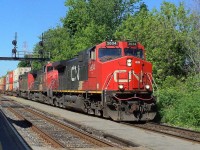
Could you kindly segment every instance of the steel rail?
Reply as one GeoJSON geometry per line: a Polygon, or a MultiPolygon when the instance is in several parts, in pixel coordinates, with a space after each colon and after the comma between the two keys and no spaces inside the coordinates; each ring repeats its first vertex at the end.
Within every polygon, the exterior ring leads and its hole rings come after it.
{"type": "MultiPolygon", "coordinates": [[[[85,141],[97,146],[98,147],[110,147],[119,149],[123,149],[128,146],[133,147],[134,147],[137,145],[133,144],[127,143],[127,141],[119,140],[119,138],[113,137],[112,138],[111,135],[109,135],[105,136],[106,140],[108,136],[108,140],[110,136],[111,137],[112,141],[120,141],[115,144],[114,144],[110,142],[103,140],[100,139],[86,132],[80,130],[73,127],[67,126],[63,123],[49,117],[46,117],[46,116],[31,109],[27,108],[25,108],[22,104],[18,104],[20,103],[14,101],[10,98],[2,97],[5,99],[14,104],[21,106],[20,108],[22,108],[26,111],[30,113],[34,113],[34,115],[35,115],[46,120],[46,121],[50,121],[51,123],[56,125],[65,130],[66,130],[72,134],[77,135],[75,136],[79,137],[85,141]],[[119,142],[121,141],[121,143],[119,142]],[[124,146],[121,146],[122,145],[124,146]]],[[[117,142],[113,142],[115,143],[117,142]]],[[[137,146],[138,147],[138,144],[137,146]]]]}
{"type": "Polygon", "coordinates": [[[128,125],[134,127],[140,128],[146,130],[159,133],[174,137],[181,139],[190,141],[198,143],[200,143],[200,132],[187,129],[176,127],[171,126],[162,124],[154,123],[137,124],[124,123],[122,124],[128,125]]]}
{"type": "Polygon", "coordinates": [[[53,124],[54,124],[67,131],[85,140],[86,141],[87,141],[94,144],[99,147],[116,147],[116,145],[113,145],[113,144],[106,141],[103,141],[85,132],[83,132],[72,127],[68,126],[66,126],[66,125],[51,118],[45,116],[35,111],[31,110],[27,108],[23,108],[27,111],[35,115],[52,123],[53,124]]]}
{"type": "MultiPolygon", "coordinates": [[[[10,131],[11,129],[12,135],[10,132],[6,133],[10,135],[8,136],[13,139],[12,140],[16,142],[16,144],[14,143],[9,143],[16,146],[14,147],[17,149],[31,150],[31,147],[29,145],[23,138],[15,128],[9,121],[8,119],[2,110],[0,108],[0,112],[4,120],[3,122],[6,124],[4,124],[10,131]]],[[[1,150],[1,146],[0,144],[0,148],[1,150]]],[[[0,103],[1,105],[1,100],[0,103]]]]}
{"type": "Polygon", "coordinates": [[[25,121],[29,124],[30,124],[31,129],[35,132],[41,136],[41,138],[42,138],[49,143],[55,148],[65,148],[65,146],[63,144],[49,136],[49,135],[33,124],[29,121],[16,111],[12,108],[10,107],[6,108],[10,111],[20,119],[25,121]]]}

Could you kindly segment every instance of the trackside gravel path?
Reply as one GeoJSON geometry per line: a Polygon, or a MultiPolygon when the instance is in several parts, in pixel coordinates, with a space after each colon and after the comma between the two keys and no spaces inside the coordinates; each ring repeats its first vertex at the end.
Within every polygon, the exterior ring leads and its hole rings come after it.
{"type": "Polygon", "coordinates": [[[141,129],[135,128],[122,124],[112,121],[96,117],[90,116],[83,114],[66,110],[50,106],[24,99],[15,97],[8,97],[18,102],[22,103],[49,113],[66,119],[81,125],[82,128],[90,127],[97,130],[101,131],[106,134],[116,136],[129,141],[138,145],[142,146],[135,149],[142,149],[161,150],[175,150],[173,149],[180,150],[200,150],[200,144],[194,143],[187,141],[164,135],[147,131],[141,129]]]}

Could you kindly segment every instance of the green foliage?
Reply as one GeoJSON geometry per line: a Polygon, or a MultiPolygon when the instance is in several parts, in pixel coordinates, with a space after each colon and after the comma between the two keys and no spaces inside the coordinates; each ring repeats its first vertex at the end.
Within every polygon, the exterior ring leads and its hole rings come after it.
{"type": "Polygon", "coordinates": [[[190,76],[186,81],[186,82],[175,81],[172,79],[167,80],[163,85],[169,85],[166,87],[163,86],[162,90],[159,91],[158,95],[159,99],[158,104],[160,114],[162,119],[161,121],[164,122],[172,124],[178,126],[191,127],[195,128],[199,127],[200,123],[200,98],[199,100],[200,94],[200,80],[199,76],[190,76]],[[169,87],[170,83],[172,83],[171,86],[170,85],[169,87]]]}
{"type": "Polygon", "coordinates": [[[191,25],[186,20],[191,16],[185,9],[183,4],[181,3],[178,7],[174,4],[166,2],[163,2],[162,6],[160,11],[154,10],[150,12],[144,7],[141,8],[139,12],[132,16],[129,16],[126,21],[123,22],[116,32],[115,35],[117,38],[132,39],[139,41],[145,45],[147,53],[147,59],[153,63],[154,74],[155,80],[156,78],[157,83],[161,84],[165,80],[166,76],[174,76],[178,78],[182,78],[186,73],[184,69],[185,62],[187,49],[185,45],[183,44],[185,39],[188,38],[186,33],[191,31],[190,30],[191,25]]]}
{"type": "Polygon", "coordinates": [[[180,98],[179,97],[179,101],[175,101],[173,105],[174,106],[169,109],[164,109],[163,117],[163,121],[172,124],[179,126],[192,127],[199,127],[200,123],[200,113],[199,115],[200,107],[200,100],[199,98],[200,94],[200,90],[190,94],[184,95],[180,98]]]}
{"type": "Polygon", "coordinates": [[[73,53],[71,45],[72,45],[72,41],[68,32],[65,31],[67,30],[61,27],[56,27],[58,28],[48,30],[44,33],[45,45],[45,49],[49,51],[50,51],[52,57],[51,61],[55,61],[64,60],[67,58],[71,58],[73,55],[73,53]]]}
{"type": "Polygon", "coordinates": [[[67,14],[66,13],[66,17],[62,19],[63,24],[64,28],[66,28],[68,33],[72,36],[79,30],[87,26],[89,18],[88,6],[87,2],[84,0],[66,0],[65,5],[66,6],[67,6],[69,10],[67,14]]]}
{"type": "Polygon", "coordinates": [[[74,36],[77,32],[81,31],[86,28],[89,24],[93,22],[95,25],[100,26],[105,26],[107,30],[107,36],[109,37],[113,37],[113,33],[114,33],[116,29],[121,23],[128,15],[129,14],[133,13],[135,9],[134,5],[135,3],[141,1],[139,0],[109,0],[100,0],[102,1],[96,0],[91,0],[87,1],[83,0],[67,0],[65,4],[69,9],[69,10],[65,18],[62,19],[63,25],[67,30],[70,34],[72,36],[74,36]]]}
{"type": "Polygon", "coordinates": [[[79,51],[92,46],[101,42],[105,40],[106,34],[106,26],[104,25],[105,26],[100,26],[94,23],[95,22],[90,22],[92,23],[89,23],[87,27],[84,29],[82,29],[82,31],[78,33],[76,33],[76,35],[74,39],[74,48],[78,51],[79,51]]]}
{"type": "Polygon", "coordinates": [[[30,61],[23,61],[19,62],[17,67],[30,67],[31,66],[30,61]]]}

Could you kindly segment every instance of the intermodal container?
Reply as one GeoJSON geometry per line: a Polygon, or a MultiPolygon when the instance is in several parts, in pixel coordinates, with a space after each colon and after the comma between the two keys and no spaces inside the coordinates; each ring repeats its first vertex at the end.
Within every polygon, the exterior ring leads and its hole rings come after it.
{"type": "Polygon", "coordinates": [[[3,92],[5,91],[6,77],[1,77],[0,80],[0,91],[3,92]]]}
{"type": "Polygon", "coordinates": [[[9,91],[9,84],[10,83],[6,84],[5,89],[7,91],[9,91]]]}
{"type": "Polygon", "coordinates": [[[18,79],[20,75],[24,74],[26,72],[30,72],[31,71],[31,67],[19,67],[13,71],[13,75],[14,77],[13,76],[14,81],[18,81],[20,79],[18,79]]]}
{"type": "Polygon", "coordinates": [[[13,82],[14,80],[13,85],[13,90],[15,91],[19,89],[19,76],[25,73],[26,72],[30,72],[31,71],[31,67],[19,67],[13,71],[13,82]]]}
{"type": "Polygon", "coordinates": [[[9,84],[9,73],[7,73],[6,76],[6,84],[9,84]]]}
{"type": "Polygon", "coordinates": [[[13,84],[9,84],[9,91],[13,91],[13,84]]]}
{"type": "Polygon", "coordinates": [[[13,71],[12,71],[10,72],[9,73],[9,84],[13,84],[13,71]]]}

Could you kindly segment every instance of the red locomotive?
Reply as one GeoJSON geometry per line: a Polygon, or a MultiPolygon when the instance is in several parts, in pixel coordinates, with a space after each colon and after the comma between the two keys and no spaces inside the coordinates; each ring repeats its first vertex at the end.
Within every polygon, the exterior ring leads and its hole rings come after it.
{"type": "Polygon", "coordinates": [[[19,77],[19,96],[61,107],[75,109],[86,113],[113,119],[116,121],[145,121],[154,119],[156,112],[156,102],[153,95],[152,74],[152,64],[146,61],[144,48],[140,43],[125,41],[107,41],[83,51],[81,51],[77,57],[73,59],[60,61],[59,62],[49,63],[40,70],[36,71],[32,71],[24,74],[19,77]]]}

